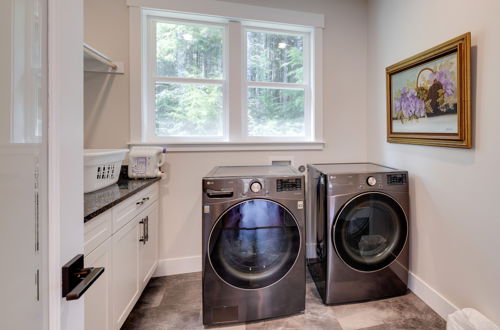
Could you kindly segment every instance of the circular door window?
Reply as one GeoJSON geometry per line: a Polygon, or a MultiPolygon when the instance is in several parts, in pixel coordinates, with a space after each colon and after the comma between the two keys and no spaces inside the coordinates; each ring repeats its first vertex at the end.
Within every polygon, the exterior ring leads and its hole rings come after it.
{"type": "Polygon", "coordinates": [[[285,208],[279,204],[268,200],[260,199],[252,199],[233,206],[220,217],[212,229],[209,240],[209,259],[214,270],[225,282],[237,287],[247,289],[255,289],[265,287],[276,282],[285,276],[294,264],[298,256],[300,248],[300,235],[298,225],[291,213],[285,208]]]}
{"type": "Polygon", "coordinates": [[[408,232],[408,226],[406,216],[400,205],[389,196],[379,193],[366,193],[358,196],[346,203],[337,216],[332,233],[333,244],[340,258],[349,266],[360,271],[374,271],[379,270],[389,265],[399,256],[405,245],[408,232]]]}

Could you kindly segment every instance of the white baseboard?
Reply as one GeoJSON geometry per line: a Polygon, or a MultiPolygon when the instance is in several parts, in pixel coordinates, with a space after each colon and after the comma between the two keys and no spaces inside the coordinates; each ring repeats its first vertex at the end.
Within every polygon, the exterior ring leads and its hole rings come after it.
{"type": "Polygon", "coordinates": [[[446,320],[448,315],[460,309],[419,277],[413,273],[409,272],[408,286],[410,290],[414,293],[443,318],[446,320]]]}
{"type": "Polygon", "coordinates": [[[202,265],[202,261],[201,256],[191,256],[187,257],[177,258],[161,259],[159,260],[157,269],[153,276],[154,277],[173,275],[186,273],[197,272],[201,271],[202,265]]]}

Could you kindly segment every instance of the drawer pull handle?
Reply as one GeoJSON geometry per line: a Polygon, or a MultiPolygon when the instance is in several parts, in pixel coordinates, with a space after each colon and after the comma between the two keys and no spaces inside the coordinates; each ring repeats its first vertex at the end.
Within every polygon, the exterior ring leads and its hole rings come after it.
{"type": "Polygon", "coordinates": [[[137,203],[135,204],[140,206],[144,204],[144,200],[142,201],[135,202],[137,203]]]}
{"type": "Polygon", "coordinates": [[[144,244],[146,244],[148,238],[147,237],[146,229],[147,223],[146,224],[147,218],[144,218],[140,220],[139,224],[142,224],[143,226],[142,234],[139,240],[141,242],[144,244]]]}
{"type": "Polygon", "coordinates": [[[150,197],[145,197],[144,196],[143,201],[149,201],[150,197]]]}

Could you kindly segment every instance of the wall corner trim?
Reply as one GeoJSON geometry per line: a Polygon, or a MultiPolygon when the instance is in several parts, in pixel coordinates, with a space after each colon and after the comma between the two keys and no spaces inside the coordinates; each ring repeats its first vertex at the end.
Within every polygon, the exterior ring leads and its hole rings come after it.
{"type": "Polygon", "coordinates": [[[460,309],[422,279],[415,274],[410,271],[409,273],[408,286],[410,290],[414,293],[444,319],[446,320],[448,315],[460,309]]]}
{"type": "Polygon", "coordinates": [[[202,269],[202,260],[201,256],[192,256],[177,258],[159,259],[158,266],[156,271],[153,275],[153,277],[159,277],[180,274],[195,272],[200,272],[202,269]]]}

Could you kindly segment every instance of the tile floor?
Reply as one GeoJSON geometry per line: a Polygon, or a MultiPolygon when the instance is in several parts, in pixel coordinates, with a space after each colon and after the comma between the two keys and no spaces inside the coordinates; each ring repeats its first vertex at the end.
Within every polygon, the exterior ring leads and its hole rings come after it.
{"type": "MultiPolygon", "coordinates": [[[[310,276],[308,274],[306,293],[306,310],[303,314],[282,318],[231,326],[220,327],[225,330],[264,329],[326,329],[333,330],[368,329],[372,330],[393,329],[446,329],[445,321],[413,293],[409,293],[404,296],[376,301],[335,306],[327,306],[323,305],[310,276]]],[[[203,329],[201,314],[201,273],[192,273],[152,279],[122,328],[127,330],[203,329]]]]}

